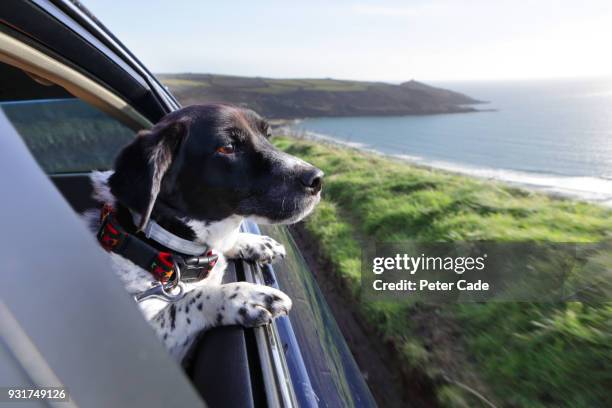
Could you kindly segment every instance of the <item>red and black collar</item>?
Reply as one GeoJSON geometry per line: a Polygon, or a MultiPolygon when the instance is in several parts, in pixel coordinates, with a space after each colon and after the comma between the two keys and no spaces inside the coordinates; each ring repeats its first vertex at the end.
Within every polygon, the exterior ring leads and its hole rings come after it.
{"type": "Polygon", "coordinates": [[[207,249],[199,256],[191,256],[180,254],[169,249],[161,251],[137,236],[126,231],[119,222],[116,216],[116,210],[108,204],[102,207],[100,218],[101,225],[97,235],[98,240],[105,250],[119,254],[152,274],[154,278],[163,284],[170,282],[178,283],[177,277],[180,277],[180,281],[187,283],[201,280],[207,277],[217,261],[218,257],[213,250],[207,249]]]}

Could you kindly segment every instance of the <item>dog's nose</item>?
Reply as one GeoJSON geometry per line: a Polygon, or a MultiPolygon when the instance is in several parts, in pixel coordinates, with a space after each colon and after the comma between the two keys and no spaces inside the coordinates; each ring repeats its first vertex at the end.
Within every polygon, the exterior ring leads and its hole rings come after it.
{"type": "Polygon", "coordinates": [[[310,167],[302,172],[299,177],[301,182],[306,188],[311,189],[312,194],[316,194],[321,191],[322,186],[322,182],[324,174],[320,169],[314,167],[310,167]]]}

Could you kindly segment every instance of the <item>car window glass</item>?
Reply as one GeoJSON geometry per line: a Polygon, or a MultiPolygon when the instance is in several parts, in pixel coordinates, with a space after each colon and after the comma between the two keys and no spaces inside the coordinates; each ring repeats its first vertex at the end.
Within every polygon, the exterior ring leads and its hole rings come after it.
{"type": "Polygon", "coordinates": [[[33,78],[19,70],[0,63],[0,83],[6,84],[0,90],[0,107],[11,122],[43,169],[49,174],[60,173],[89,171],[93,169],[108,169],[112,167],[114,157],[134,136],[134,132],[107,114],[72,96],[59,87],[33,78]]]}

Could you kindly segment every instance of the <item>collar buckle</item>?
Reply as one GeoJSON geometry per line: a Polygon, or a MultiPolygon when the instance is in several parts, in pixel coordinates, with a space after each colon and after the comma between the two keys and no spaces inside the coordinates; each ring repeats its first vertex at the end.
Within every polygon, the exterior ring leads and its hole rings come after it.
{"type": "Polygon", "coordinates": [[[214,267],[217,261],[219,256],[212,251],[208,251],[206,256],[194,257],[190,257],[182,259],[182,266],[184,269],[181,279],[184,282],[194,282],[199,281],[207,277],[210,272],[214,267]]]}

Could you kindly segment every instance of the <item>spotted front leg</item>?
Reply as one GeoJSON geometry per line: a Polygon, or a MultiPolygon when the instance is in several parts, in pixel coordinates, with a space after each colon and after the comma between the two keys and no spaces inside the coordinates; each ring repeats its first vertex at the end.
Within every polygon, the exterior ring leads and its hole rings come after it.
{"type": "Polygon", "coordinates": [[[172,303],[151,319],[151,323],[160,338],[173,356],[181,360],[199,333],[212,327],[226,325],[240,325],[244,327],[254,327],[264,325],[271,322],[275,318],[288,312],[292,306],[291,300],[286,294],[272,287],[244,282],[237,282],[216,286],[206,286],[190,291],[179,301],[172,303]]]}

